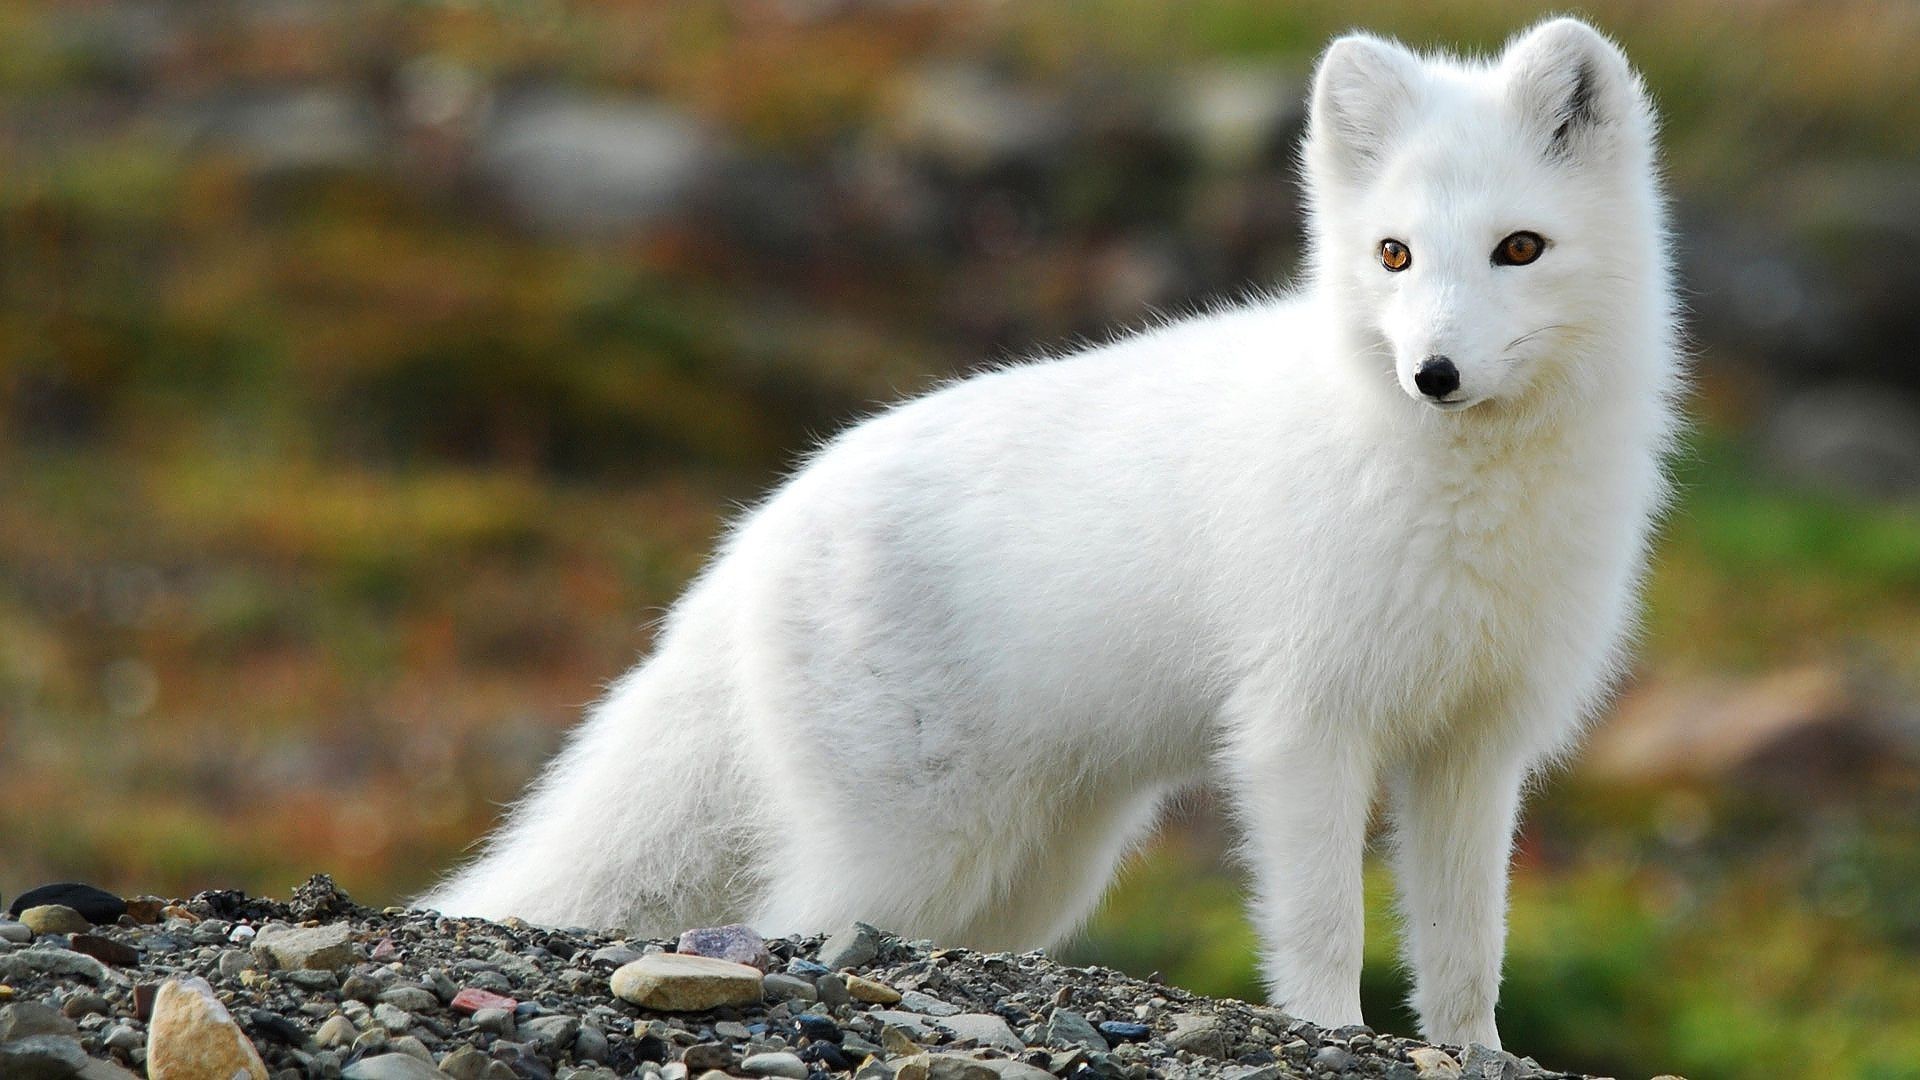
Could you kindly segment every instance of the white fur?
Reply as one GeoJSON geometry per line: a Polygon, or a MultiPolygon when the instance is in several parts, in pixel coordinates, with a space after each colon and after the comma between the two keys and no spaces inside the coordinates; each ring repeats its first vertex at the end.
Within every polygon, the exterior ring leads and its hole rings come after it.
{"type": "Polygon", "coordinates": [[[738,918],[770,933],[829,930],[856,918],[941,942],[1019,949],[1057,941],[1083,921],[1168,794],[1207,780],[1225,787],[1242,829],[1271,998],[1290,1012],[1330,1025],[1360,1022],[1363,845],[1374,795],[1388,789],[1417,1006],[1430,1038],[1494,1044],[1510,840],[1526,776],[1573,741],[1617,669],[1662,485],[1678,366],[1650,106],[1618,49],[1582,23],[1561,18],[1529,30],[1491,63],[1420,57],[1375,37],[1336,40],[1318,67],[1305,161],[1312,211],[1310,283],[1290,295],[1180,322],[1072,356],[983,374],[892,409],[837,436],[737,528],[668,618],[656,651],[602,702],[480,858],[423,901],[446,912],[663,933],[738,918]],[[1442,409],[1412,389],[1412,365],[1435,351],[1455,358],[1471,408],[1442,409]],[[1524,228],[1551,242],[1532,266],[1493,266],[1488,256],[1505,235],[1524,228]],[[1411,268],[1388,274],[1376,251],[1385,236],[1409,244],[1411,268]]]}

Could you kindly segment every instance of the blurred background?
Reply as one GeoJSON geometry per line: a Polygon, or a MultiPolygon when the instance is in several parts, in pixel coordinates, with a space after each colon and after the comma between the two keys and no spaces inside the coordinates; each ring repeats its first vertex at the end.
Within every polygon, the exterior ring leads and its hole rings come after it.
{"type": "MultiPolygon", "coordinates": [[[[481,833],[603,684],[631,663],[734,507],[761,494],[819,435],[935,379],[1282,281],[1297,267],[1301,209],[1291,163],[1308,63],[1331,34],[1358,24],[1423,45],[1488,50],[1542,13],[1534,4],[1231,0],[972,3],[164,3],[0,1],[0,893],[66,877],[164,895],[231,886],[278,894],[317,869],[375,905],[407,897],[481,833]]],[[[1540,791],[1521,838],[1502,1022],[1509,1046],[1559,1067],[1635,1075],[1920,1077],[1920,62],[1920,4],[1668,0],[1592,6],[1584,13],[1622,40],[1660,100],[1699,375],[1680,503],[1660,544],[1641,666],[1587,752],[1540,791]]],[[[1072,955],[1214,993],[1257,996],[1251,945],[1217,819],[1198,799],[1136,865],[1072,955]]],[[[1385,874],[1374,869],[1366,991],[1375,1025],[1408,1032],[1385,874]]]]}

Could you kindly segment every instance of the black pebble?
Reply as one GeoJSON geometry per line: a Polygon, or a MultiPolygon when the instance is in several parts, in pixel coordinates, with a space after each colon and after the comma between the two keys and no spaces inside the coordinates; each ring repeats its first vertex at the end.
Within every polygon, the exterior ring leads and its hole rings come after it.
{"type": "Polygon", "coordinates": [[[126,902],[118,896],[96,887],[80,883],[66,882],[45,885],[29,890],[15,898],[8,910],[10,915],[17,918],[25,909],[42,905],[57,904],[71,908],[96,925],[114,923],[127,912],[126,902]]]}
{"type": "Polygon", "coordinates": [[[1099,1031],[1110,1040],[1125,1041],[1140,1041],[1149,1038],[1151,1034],[1151,1028],[1144,1024],[1118,1021],[1105,1021],[1098,1025],[1099,1031]]]}
{"type": "Polygon", "coordinates": [[[281,1044],[297,1048],[304,1047],[308,1037],[302,1029],[281,1015],[265,1010],[252,1010],[248,1026],[255,1034],[281,1044]]]}
{"type": "Polygon", "coordinates": [[[839,1046],[829,1042],[814,1042],[802,1049],[799,1055],[804,1062],[819,1064],[836,1071],[850,1070],[853,1064],[839,1046]]]}
{"type": "Polygon", "coordinates": [[[842,1033],[835,1022],[828,1017],[810,1013],[803,1013],[795,1018],[801,1033],[811,1039],[822,1040],[831,1043],[839,1043],[843,1037],[842,1033]]]}

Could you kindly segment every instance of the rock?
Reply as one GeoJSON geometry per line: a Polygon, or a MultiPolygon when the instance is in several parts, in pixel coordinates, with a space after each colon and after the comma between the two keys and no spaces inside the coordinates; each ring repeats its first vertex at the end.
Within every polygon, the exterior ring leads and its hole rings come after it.
{"type": "Polygon", "coordinates": [[[792,1080],[807,1080],[809,1070],[800,1057],[792,1053],[783,1051],[749,1055],[740,1062],[740,1070],[752,1076],[783,1077],[792,1080]]]}
{"type": "Polygon", "coordinates": [[[431,1053],[420,1039],[411,1035],[404,1035],[391,1040],[388,1045],[389,1051],[410,1056],[430,1066],[437,1066],[431,1053]]]}
{"type": "Polygon", "coordinates": [[[712,156],[709,135],[693,117],[666,106],[640,100],[596,101],[549,90],[508,100],[499,106],[477,152],[481,170],[497,190],[533,224],[557,233],[587,235],[639,225],[677,207],[710,167],[712,156]]]}
{"type": "Polygon", "coordinates": [[[579,1020],[572,1016],[554,1015],[532,1018],[520,1024],[521,1038],[547,1048],[563,1050],[571,1046],[580,1029],[579,1020]]]}
{"type": "Polygon", "coordinates": [[[1461,1070],[1464,1080],[1517,1080],[1523,1073],[1518,1059],[1506,1052],[1474,1042],[1467,1047],[1461,1063],[1461,1070]]]}
{"type": "Polygon", "coordinates": [[[1168,1044],[1177,1050],[1184,1050],[1206,1057],[1225,1058],[1230,1056],[1231,1038],[1223,1022],[1215,1016],[1190,1014],[1174,1017],[1174,1029],[1167,1037],[1168,1044]]]}
{"type": "Polygon", "coordinates": [[[140,953],[136,948],[118,940],[88,933],[74,933],[68,945],[72,950],[90,956],[107,964],[124,967],[134,967],[140,964],[140,953]]]}
{"type": "Polygon", "coordinates": [[[267,1071],[257,1051],[204,980],[197,978],[174,978],[162,983],[156,996],[148,1035],[146,1067],[151,1080],[198,1080],[244,1076],[252,1080],[267,1080],[267,1071]]]}
{"type": "Polygon", "coordinates": [[[1314,1069],[1338,1074],[1343,1073],[1352,1065],[1353,1057],[1349,1051],[1333,1045],[1321,1046],[1313,1058],[1314,1069]]]}
{"type": "Polygon", "coordinates": [[[577,1061],[606,1062],[611,1048],[609,1039],[601,1029],[593,1024],[583,1022],[574,1040],[572,1050],[577,1061]]]}
{"type": "Polygon", "coordinates": [[[509,1038],[515,1034],[516,1024],[515,1011],[506,1009],[489,1007],[477,1010],[472,1016],[472,1022],[475,1028],[509,1038]]]}
{"type": "Polygon", "coordinates": [[[764,972],[771,966],[772,960],[765,939],[750,927],[743,924],[730,924],[724,926],[687,930],[678,938],[677,948],[678,954],[704,956],[756,967],[764,972]]]}
{"type": "Polygon", "coordinates": [[[514,998],[473,987],[465,987],[456,993],[449,1004],[454,1011],[466,1015],[471,1015],[481,1009],[490,1008],[512,1010],[519,1004],[514,998]]]}
{"type": "Polygon", "coordinates": [[[67,998],[60,1010],[63,1015],[74,1020],[78,1020],[89,1015],[110,1015],[112,1005],[100,994],[88,992],[78,992],[67,998]]]}
{"type": "Polygon", "coordinates": [[[1408,1056],[1421,1080],[1461,1080],[1463,1071],[1459,1062],[1444,1050],[1431,1047],[1421,1047],[1409,1051],[1408,1056]]]}
{"type": "Polygon", "coordinates": [[[699,1011],[726,1005],[751,1005],[763,1001],[763,974],[756,968],[706,957],[662,953],[645,956],[614,971],[609,984],[614,995],[634,1005],[666,1011],[699,1011]]]}
{"type": "Polygon", "coordinates": [[[0,921],[0,941],[9,942],[15,944],[26,944],[31,942],[34,935],[32,930],[18,922],[0,921]]]}
{"type": "Polygon", "coordinates": [[[126,915],[136,923],[142,925],[151,925],[160,923],[167,902],[157,897],[143,896],[126,900],[126,915]]]}
{"type": "Polygon", "coordinates": [[[1098,1025],[1098,1030],[1110,1043],[1142,1041],[1150,1037],[1152,1033],[1151,1028],[1144,1024],[1120,1021],[1104,1021],[1098,1025]]]}
{"type": "Polygon", "coordinates": [[[47,1034],[30,1036],[0,1044],[0,1076],[10,1080],[66,1080],[76,1075],[90,1060],[76,1038],[47,1034]]]}
{"type": "Polygon", "coordinates": [[[887,1005],[898,1004],[902,994],[883,984],[852,973],[843,975],[849,995],[855,1000],[865,1003],[887,1005]]]}
{"type": "Polygon", "coordinates": [[[322,969],[288,971],[284,975],[288,982],[305,990],[317,992],[333,992],[340,986],[340,980],[334,971],[322,969]]]}
{"type": "Polygon", "coordinates": [[[351,1020],[345,1016],[336,1013],[321,1024],[314,1036],[315,1045],[328,1049],[349,1046],[357,1039],[360,1033],[351,1020]]]}
{"type": "Polygon", "coordinates": [[[386,1053],[365,1058],[346,1067],[342,1072],[343,1080],[446,1080],[446,1075],[434,1066],[406,1053],[386,1053]]]}
{"type": "Polygon", "coordinates": [[[818,953],[818,962],[831,970],[864,966],[877,958],[883,939],[881,931],[871,925],[856,922],[851,926],[838,932],[824,942],[818,953]]]}
{"type": "Polygon", "coordinates": [[[831,1017],[813,1013],[801,1013],[794,1019],[802,1034],[810,1039],[838,1043],[842,1041],[844,1036],[839,1027],[831,1017]]]}
{"type": "Polygon", "coordinates": [[[955,1015],[946,1015],[935,1021],[935,1025],[949,1031],[955,1039],[970,1039],[983,1046],[990,1046],[1016,1054],[1025,1050],[1025,1045],[1013,1031],[1003,1018],[996,1015],[979,1013],[963,1013],[955,1015]]]}
{"type": "Polygon", "coordinates": [[[124,982],[96,959],[69,950],[36,947],[0,954],[0,982],[19,982],[37,976],[55,976],[72,975],[97,983],[124,982]]]}
{"type": "Polygon", "coordinates": [[[796,1000],[811,1002],[818,999],[816,987],[812,981],[801,977],[782,973],[775,973],[764,976],[763,990],[767,1000],[775,1001],[796,1000]]]}
{"type": "Polygon", "coordinates": [[[251,945],[255,955],[264,957],[280,968],[290,970],[336,970],[346,966],[352,961],[350,925],[343,921],[310,928],[296,928],[274,923],[259,932],[251,945]]]}
{"type": "Polygon", "coordinates": [[[424,1012],[436,1009],[440,1006],[439,998],[430,991],[421,986],[401,984],[387,988],[379,993],[377,1001],[393,1005],[398,1008],[414,1012],[424,1012]]]}
{"type": "Polygon", "coordinates": [[[470,1045],[462,1045],[446,1055],[439,1062],[440,1070],[456,1080],[478,1080],[490,1060],[476,1048],[470,1045]]]}
{"type": "Polygon", "coordinates": [[[1082,1013],[1056,1008],[1046,1026],[1044,1038],[1048,1045],[1062,1047],[1078,1046],[1093,1052],[1106,1052],[1110,1048],[1107,1042],[1082,1013]]]}
{"type": "Polygon", "coordinates": [[[733,1050],[724,1044],[715,1042],[695,1044],[686,1048],[681,1059],[687,1069],[700,1071],[723,1070],[732,1068],[737,1059],[733,1050]]]}
{"type": "Polygon", "coordinates": [[[595,963],[619,967],[639,959],[644,955],[641,951],[623,943],[618,943],[598,948],[589,957],[595,963]]]}
{"type": "Polygon", "coordinates": [[[910,990],[901,995],[900,1005],[902,1009],[937,1017],[955,1015],[962,1011],[959,1007],[923,992],[910,990]]]}
{"type": "Polygon", "coordinates": [[[413,1026],[414,1018],[411,1013],[391,1004],[383,1002],[376,1005],[373,1010],[374,1022],[391,1034],[403,1034],[413,1026]]]}
{"type": "Polygon", "coordinates": [[[48,904],[27,908],[19,914],[20,923],[28,928],[34,935],[47,934],[72,934],[83,933],[91,929],[92,923],[74,909],[60,904],[48,904]]]}
{"type": "Polygon", "coordinates": [[[59,905],[73,910],[93,924],[111,924],[128,911],[127,902],[110,892],[82,883],[67,882],[40,886],[17,896],[8,909],[9,914],[18,919],[28,908],[50,905],[59,905]]]}
{"type": "Polygon", "coordinates": [[[379,982],[365,975],[355,973],[347,976],[340,986],[339,992],[342,999],[361,1001],[370,1004],[376,1001],[380,992],[383,988],[379,982]]]}
{"type": "Polygon", "coordinates": [[[68,1016],[41,1002],[28,1000],[17,1002],[0,1009],[0,1043],[42,1035],[53,1035],[65,1037],[78,1037],[78,1028],[68,1016]]]}

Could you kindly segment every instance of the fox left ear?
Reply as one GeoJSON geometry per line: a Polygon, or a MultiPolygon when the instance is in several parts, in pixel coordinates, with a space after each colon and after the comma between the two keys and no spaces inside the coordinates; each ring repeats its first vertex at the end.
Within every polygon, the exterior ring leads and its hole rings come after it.
{"type": "Polygon", "coordinates": [[[1546,21],[1510,42],[1499,65],[1506,74],[1510,104],[1539,132],[1549,156],[1578,159],[1601,151],[1625,133],[1642,129],[1646,111],[1643,89],[1620,49],[1586,22],[1566,16],[1546,21]]]}

